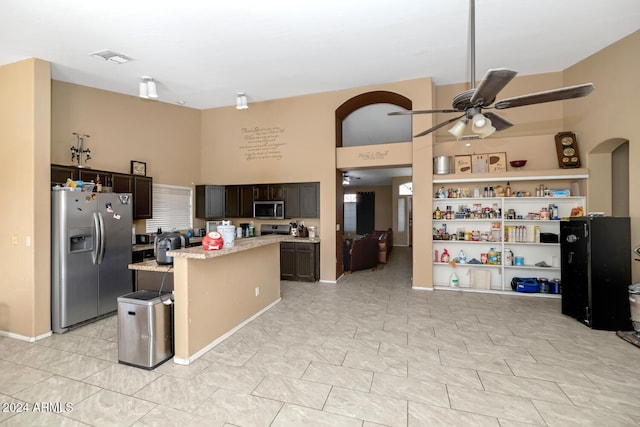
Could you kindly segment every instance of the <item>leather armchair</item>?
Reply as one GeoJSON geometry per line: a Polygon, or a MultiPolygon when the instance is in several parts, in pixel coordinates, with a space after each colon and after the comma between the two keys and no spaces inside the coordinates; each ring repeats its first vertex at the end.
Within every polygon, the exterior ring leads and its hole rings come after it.
{"type": "Polygon", "coordinates": [[[349,268],[349,272],[377,267],[378,261],[378,251],[379,253],[378,238],[366,236],[361,238],[353,240],[351,244],[349,268]]]}

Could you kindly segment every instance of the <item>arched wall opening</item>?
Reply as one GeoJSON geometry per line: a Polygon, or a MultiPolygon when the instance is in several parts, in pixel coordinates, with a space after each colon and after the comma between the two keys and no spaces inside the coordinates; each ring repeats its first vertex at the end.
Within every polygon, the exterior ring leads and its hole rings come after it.
{"type": "Polygon", "coordinates": [[[595,147],[587,154],[590,173],[588,194],[589,212],[603,212],[608,216],[629,216],[630,187],[629,178],[629,140],[622,138],[613,138],[602,142],[595,147]]]}

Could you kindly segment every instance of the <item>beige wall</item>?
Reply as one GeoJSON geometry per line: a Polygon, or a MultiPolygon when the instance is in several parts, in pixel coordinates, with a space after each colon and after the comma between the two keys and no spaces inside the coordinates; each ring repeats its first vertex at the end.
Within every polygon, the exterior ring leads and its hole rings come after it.
{"type": "MultiPolygon", "coordinates": [[[[640,85],[637,80],[640,70],[640,30],[617,42],[566,70],[563,74],[565,84],[570,85],[588,82],[594,83],[596,90],[585,101],[577,104],[565,103],[563,114],[565,127],[577,133],[581,158],[589,169],[594,168],[606,155],[589,153],[601,151],[599,146],[613,140],[629,140],[629,188],[631,227],[631,247],[640,244],[640,199],[636,192],[640,178],[640,170],[637,166],[640,159],[640,128],[638,124],[638,107],[637,103],[640,98],[640,85]]],[[[602,180],[590,180],[587,194],[590,205],[611,214],[611,198],[609,193],[617,190],[611,188],[608,182],[605,187],[602,180]]],[[[640,280],[640,263],[632,262],[633,273],[632,282],[640,280]]]]}
{"type": "MultiPolygon", "coordinates": [[[[54,80],[52,86],[51,162],[65,165],[72,164],[70,150],[77,142],[74,132],[91,135],[85,141],[85,146],[91,149],[92,159],[85,164],[91,168],[130,174],[130,160],[147,162],[147,176],[153,177],[153,183],[188,186],[198,183],[200,176],[200,111],[186,107],[148,100],[54,80]]],[[[145,220],[136,220],[136,232],[145,233],[145,220]]]]}
{"type": "Polygon", "coordinates": [[[186,107],[148,100],[54,80],[52,86],[51,163],[71,164],[70,147],[76,145],[74,131],[92,136],[84,141],[91,150],[92,159],[85,164],[93,168],[130,174],[130,160],[147,162],[147,175],[154,178],[154,183],[189,186],[200,180],[200,111],[186,107]]]}
{"type": "MultiPolygon", "coordinates": [[[[237,110],[232,107],[210,109],[202,112],[202,184],[240,184],[320,181],[321,200],[319,230],[321,241],[321,280],[335,281],[336,262],[335,211],[335,174],[336,166],[335,143],[335,110],[347,100],[362,93],[374,90],[389,90],[413,99],[415,108],[431,108],[431,78],[413,80],[250,104],[248,110],[237,110]]],[[[430,123],[430,118],[420,117],[413,122],[430,123]]],[[[431,164],[430,144],[428,144],[426,156],[431,164]]]]}
{"type": "Polygon", "coordinates": [[[0,184],[5,206],[0,212],[0,258],[2,262],[3,279],[0,283],[0,330],[19,337],[32,339],[50,331],[50,194],[49,184],[50,179],[50,111],[51,99],[49,62],[31,59],[0,67],[0,115],[3,119],[0,128],[0,184]]]}

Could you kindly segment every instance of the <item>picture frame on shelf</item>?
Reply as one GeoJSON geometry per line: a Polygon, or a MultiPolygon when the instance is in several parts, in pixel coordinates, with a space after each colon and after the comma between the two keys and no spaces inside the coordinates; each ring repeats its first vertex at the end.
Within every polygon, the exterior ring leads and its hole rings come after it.
{"type": "Polygon", "coordinates": [[[472,171],[472,160],[470,155],[455,155],[454,158],[454,170],[456,174],[470,174],[472,171]]]}
{"type": "Polygon", "coordinates": [[[472,154],[472,173],[484,173],[488,172],[488,154],[472,154]]]}
{"type": "Polygon", "coordinates": [[[496,153],[487,153],[488,161],[488,170],[490,173],[499,172],[506,172],[507,168],[507,161],[506,152],[500,152],[496,153]]]}
{"type": "Polygon", "coordinates": [[[133,175],[142,176],[146,176],[146,162],[131,160],[131,174],[133,175]]]}

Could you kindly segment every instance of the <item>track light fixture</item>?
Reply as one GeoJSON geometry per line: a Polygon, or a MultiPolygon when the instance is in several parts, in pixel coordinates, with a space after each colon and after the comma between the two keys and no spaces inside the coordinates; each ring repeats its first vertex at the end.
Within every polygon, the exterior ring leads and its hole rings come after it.
{"type": "Polygon", "coordinates": [[[156,83],[152,77],[146,76],[142,76],[139,86],[139,97],[146,99],[157,99],[158,97],[157,87],[156,83]]]}
{"type": "Polygon", "coordinates": [[[248,109],[247,98],[244,92],[239,92],[237,93],[236,104],[236,109],[240,110],[244,109],[248,109]]]}

